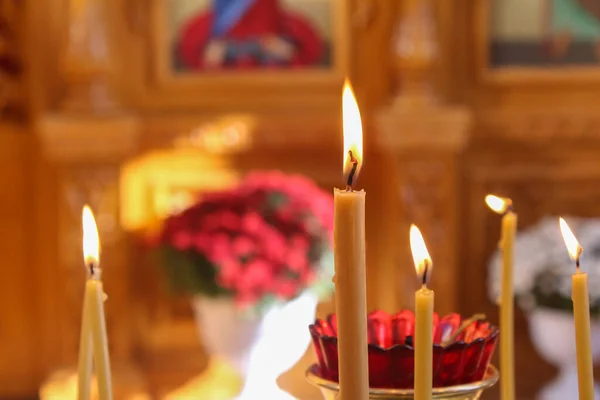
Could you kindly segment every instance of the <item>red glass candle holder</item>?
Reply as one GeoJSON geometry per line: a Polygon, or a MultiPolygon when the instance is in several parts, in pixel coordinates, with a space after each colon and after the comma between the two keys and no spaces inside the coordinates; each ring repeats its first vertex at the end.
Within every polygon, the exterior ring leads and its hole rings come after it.
{"type": "MultiPolygon", "coordinates": [[[[450,314],[441,318],[434,313],[433,328],[433,387],[445,387],[479,381],[483,378],[495,349],[499,332],[496,327],[485,321],[474,321],[465,328],[450,342],[448,341],[460,327],[463,320],[459,314],[450,314]]],[[[384,311],[376,311],[369,314],[367,322],[368,340],[369,386],[376,388],[412,389],[414,374],[414,349],[412,345],[415,318],[412,311],[404,310],[392,316],[384,311]]],[[[317,319],[309,328],[313,344],[318,360],[318,373],[321,378],[338,382],[338,361],[336,316],[332,314],[325,319],[317,319]]]]}

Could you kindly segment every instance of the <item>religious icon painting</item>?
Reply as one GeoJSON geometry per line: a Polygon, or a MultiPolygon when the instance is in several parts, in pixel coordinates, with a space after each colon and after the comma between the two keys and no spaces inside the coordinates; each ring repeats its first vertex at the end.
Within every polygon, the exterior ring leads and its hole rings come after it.
{"type": "Polygon", "coordinates": [[[234,101],[245,95],[252,97],[260,87],[262,100],[266,96],[272,96],[274,104],[280,104],[274,93],[288,93],[288,97],[304,98],[307,104],[314,104],[309,95],[329,91],[339,102],[339,91],[346,72],[349,37],[346,4],[345,0],[153,0],[152,46],[153,62],[158,86],[170,89],[177,87],[184,91],[200,93],[214,103],[219,99],[230,98],[234,101]]]}
{"type": "Polygon", "coordinates": [[[494,67],[520,66],[551,67],[574,65],[600,65],[600,0],[492,0],[490,10],[490,39],[489,63],[494,67]]]}
{"type": "Polygon", "coordinates": [[[161,42],[168,47],[170,69],[176,73],[189,73],[239,71],[302,69],[330,69],[334,67],[340,54],[335,48],[339,44],[340,22],[336,15],[339,10],[338,0],[165,0],[160,14],[165,25],[163,32],[167,37],[161,42]]]}
{"type": "Polygon", "coordinates": [[[332,43],[331,4],[325,0],[180,0],[170,1],[168,12],[172,56],[171,60],[173,69],[177,71],[209,71],[266,69],[331,67],[331,51],[332,43]]]}
{"type": "Polygon", "coordinates": [[[600,0],[479,0],[474,2],[475,10],[475,48],[480,80],[486,83],[516,85],[537,83],[544,84],[560,82],[570,84],[600,80],[600,0]]]}

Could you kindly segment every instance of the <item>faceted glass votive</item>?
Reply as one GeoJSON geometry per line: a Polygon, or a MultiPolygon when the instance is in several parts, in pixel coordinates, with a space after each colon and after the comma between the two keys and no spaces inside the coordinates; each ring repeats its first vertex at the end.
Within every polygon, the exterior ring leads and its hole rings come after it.
{"type": "MultiPolygon", "coordinates": [[[[445,387],[480,381],[484,376],[496,346],[499,330],[487,321],[475,320],[453,338],[463,321],[459,314],[450,314],[441,318],[434,313],[433,330],[433,387],[445,387]]],[[[392,316],[384,311],[376,311],[369,314],[367,322],[368,340],[369,387],[382,388],[412,389],[414,374],[414,350],[412,340],[414,333],[414,314],[409,310],[404,310],[392,316]]],[[[336,318],[333,314],[322,320],[318,319],[309,328],[317,358],[321,378],[337,382],[338,376],[337,325],[336,318]]]]}

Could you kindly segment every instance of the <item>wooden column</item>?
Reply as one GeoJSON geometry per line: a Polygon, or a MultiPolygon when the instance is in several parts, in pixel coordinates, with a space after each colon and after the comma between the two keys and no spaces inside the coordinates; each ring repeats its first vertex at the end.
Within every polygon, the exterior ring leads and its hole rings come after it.
{"type": "Polygon", "coordinates": [[[397,191],[395,195],[396,219],[389,223],[395,226],[396,253],[390,258],[395,261],[383,267],[389,270],[380,272],[380,292],[384,293],[380,302],[387,308],[396,308],[411,306],[413,292],[418,285],[411,262],[408,236],[409,224],[416,223],[424,234],[435,265],[432,286],[436,291],[436,311],[442,313],[456,311],[458,304],[458,288],[457,247],[460,240],[458,215],[459,193],[457,181],[460,165],[458,156],[466,144],[470,122],[470,114],[465,108],[442,104],[436,95],[432,79],[437,51],[432,3],[427,0],[407,0],[397,27],[396,36],[392,37],[397,78],[399,89],[390,106],[380,110],[377,116],[380,147],[387,150],[391,163],[397,191]]]}
{"type": "MultiPolygon", "coordinates": [[[[119,183],[121,164],[137,153],[139,129],[137,118],[119,107],[110,82],[114,64],[111,58],[108,2],[97,0],[69,0],[66,40],[60,50],[60,69],[65,91],[57,113],[40,113],[36,123],[36,133],[39,137],[44,154],[58,169],[58,189],[55,209],[50,211],[57,214],[58,265],[54,266],[63,286],[56,294],[59,298],[56,324],[60,339],[56,344],[60,348],[61,362],[73,370],[76,366],[85,271],[82,266],[81,243],[81,208],[88,203],[95,213],[102,246],[101,265],[108,299],[105,306],[115,394],[117,399],[141,386],[134,363],[135,337],[135,321],[127,311],[133,308],[131,270],[128,264],[128,242],[121,227],[119,211],[120,193],[119,183]]],[[[50,388],[65,377],[60,374],[51,376],[43,387],[50,388]]]]}

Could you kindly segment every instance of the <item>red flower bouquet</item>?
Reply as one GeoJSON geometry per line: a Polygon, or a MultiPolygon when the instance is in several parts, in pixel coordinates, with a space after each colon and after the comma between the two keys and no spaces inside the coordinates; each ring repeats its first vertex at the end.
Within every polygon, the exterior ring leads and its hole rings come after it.
{"type": "Polygon", "coordinates": [[[241,306],[265,306],[274,301],[287,301],[297,296],[308,287],[331,290],[333,222],[333,198],[305,177],[274,172],[249,174],[238,186],[228,190],[203,194],[198,203],[165,221],[158,243],[163,266],[173,289],[212,297],[221,296],[231,296],[241,306]]]}

